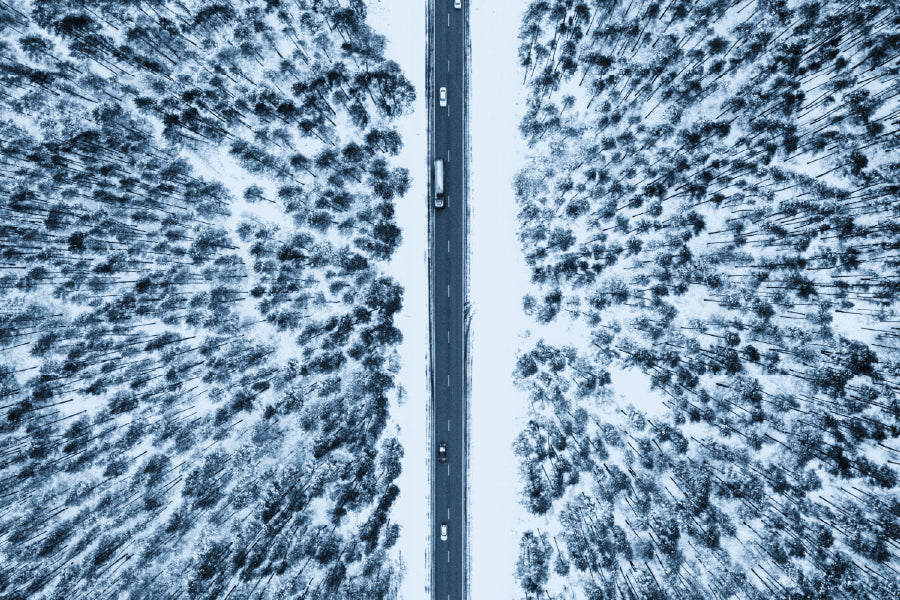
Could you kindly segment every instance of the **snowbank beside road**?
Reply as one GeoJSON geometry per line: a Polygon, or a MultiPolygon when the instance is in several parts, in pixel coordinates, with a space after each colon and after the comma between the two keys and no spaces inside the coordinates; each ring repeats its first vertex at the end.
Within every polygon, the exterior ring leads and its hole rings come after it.
{"type": "Polygon", "coordinates": [[[369,21],[374,30],[388,38],[385,56],[399,63],[406,77],[414,84],[417,95],[413,113],[399,120],[399,129],[404,145],[396,163],[409,169],[412,183],[406,195],[396,203],[396,218],[404,239],[385,270],[404,287],[403,310],[396,316],[396,325],[405,336],[399,349],[401,362],[398,380],[404,389],[391,409],[391,416],[399,431],[398,436],[404,447],[403,471],[396,483],[401,491],[391,515],[400,521],[401,533],[396,547],[406,566],[399,597],[407,599],[422,598],[428,578],[425,561],[428,530],[428,489],[426,448],[428,388],[426,383],[428,351],[428,287],[426,257],[427,247],[427,122],[425,86],[426,2],[416,2],[369,2],[368,11],[369,21]]]}
{"type": "Polygon", "coordinates": [[[518,131],[526,94],[517,65],[517,32],[526,1],[514,0],[500,3],[473,3],[470,7],[470,57],[469,128],[471,140],[469,207],[470,295],[472,305],[471,338],[472,342],[469,457],[470,589],[472,598],[510,598],[519,591],[513,576],[521,521],[529,517],[518,500],[518,463],[511,446],[527,417],[527,397],[513,386],[512,376],[520,341],[531,321],[522,313],[522,298],[528,289],[529,277],[516,234],[516,206],[512,186],[513,176],[523,166],[525,146],[518,131]]]}

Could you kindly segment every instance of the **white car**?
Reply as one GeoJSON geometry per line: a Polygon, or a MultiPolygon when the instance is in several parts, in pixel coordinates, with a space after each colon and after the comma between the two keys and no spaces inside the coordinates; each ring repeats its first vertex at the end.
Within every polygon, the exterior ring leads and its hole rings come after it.
{"type": "Polygon", "coordinates": [[[454,0],[454,8],[459,9],[461,9],[461,0],[454,0]]]}
{"type": "Polygon", "coordinates": [[[446,87],[440,87],[439,92],[439,104],[442,108],[447,106],[447,91],[446,87]]]}
{"type": "Polygon", "coordinates": [[[443,541],[447,541],[447,525],[446,523],[442,523],[440,527],[440,532],[441,540],[443,541]]]}

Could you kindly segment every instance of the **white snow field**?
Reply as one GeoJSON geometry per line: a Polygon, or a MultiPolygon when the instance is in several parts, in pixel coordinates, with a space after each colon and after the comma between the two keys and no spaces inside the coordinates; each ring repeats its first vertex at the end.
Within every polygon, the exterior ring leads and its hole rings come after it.
{"type": "Polygon", "coordinates": [[[525,91],[517,64],[517,32],[526,1],[506,0],[499,2],[474,2],[470,5],[471,69],[469,98],[471,155],[470,159],[469,230],[471,321],[471,374],[469,467],[470,595],[473,599],[510,598],[520,591],[513,576],[522,521],[530,517],[518,501],[518,462],[511,447],[527,416],[527,396],[514,387],[512,377],[517,351],[530,320],[522,313],[522,297],[528,289],[528,274],[516,234],[516,209],[512,178],[523,165],[525,147],[517,128],[524,110],[525,91]]]}
{"type": "Polygon", "coordinates": [[[426,569],[428,502],[426,412],[429,390],[427,386],[428,330],[427,231],[427,116],[425,102],[426,1],[369,1],[368,20],[374,30],[387,37],[386,57],[396,61],[417,90],[414,112],[398,121],[404,145],[396,162],[410,170],[411,186],[406,195],[396,203],[396,218],[403,235],[402,243],[385,270],[404,287],[403,309],[396,317],[396,326],[402,331],[404,339],[399,349],[401,362],[398,378],[403,391],[390,413],[405,451],[403,470],[396,483],[401,491],[391,513],[401,526],[400,536],[395,547],[403,560],[405,571],[399,597],[406,599],[422,598],[428,579],[426,569]]]}

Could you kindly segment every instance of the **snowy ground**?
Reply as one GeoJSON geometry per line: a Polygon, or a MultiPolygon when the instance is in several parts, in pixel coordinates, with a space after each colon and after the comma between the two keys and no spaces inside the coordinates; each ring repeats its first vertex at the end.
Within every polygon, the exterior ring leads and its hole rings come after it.
{"type": "Polygon", "coordinates": [[[518,471],[511,445],[526,419],[527,398],[513,386],[512,375],[519,346],[530,323],[521,308],[521,297],[527,292],[528,275],[516,234],[516,210],[512,184],[513,175],[524,165],[524,145],[517,128],[524,111],[525,91],[517,64],[518,28],[527,0],[505,0],[501,2],[473,2],[470,7],[471,61],[470,100],[470,122],[471,142],[469,208],[470,295],[472,303],[472,386],[470,404],[469,508],[472,598],[511,598],[520,592],[513,576],[522,521],[528,517],[518,500],[518,471]]]}
{"type": "Polygon", "coordinates": [[[406,570],[400,593],[401,598],[411,600],[423,597],[427,579],[426,567],[428,500],[426,433],[428,330],[427,231],[427,119],[425,97],[426,0],[388,0],[380,1],[369,1],[369,22],[373,29],[388,38],[385,56],[397,62],[418,91],[414,113],[397,121],[404,146],[395,164],[409,168],[412,184],[406,196],[396,203],[397,224],[402,229],[403,241],[388,266],[388,273],[405,287],[403,307],[395,322],[405,337],[400,347],[401,367],[398,379],[404,389],[399,402],[391,407],[391,415],[399,430],[399,437],[405,449],[402,473],[397,482],[401,492],[392,509],[392,516],[402,525],[397,547],[402,557],[406,570]]]}

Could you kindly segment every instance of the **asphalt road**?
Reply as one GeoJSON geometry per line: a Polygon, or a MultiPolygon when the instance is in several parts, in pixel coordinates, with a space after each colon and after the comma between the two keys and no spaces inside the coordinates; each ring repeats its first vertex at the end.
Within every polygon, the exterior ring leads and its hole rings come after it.
{"type": "Polygon", "coordinates": [[[431,255],[430,268],[432,367],[432,508],[432,591],[434,600],[463,600],[466,592],[466,529],[465,438],[466,434],[465,375],[465,346],[466,174],[465,80],[466,16],[466,0],[461,9],[454,9],[453,0],[431,0],[432,61],[431,136],[432,159],[444,159],[445,207],[440,209],[433,208],[433,192],[429,200],[431,219],[431,255]],[[442,442],[447,444],[447,462],[437,461],[437,447],[442,442]],[[447,87],[447,107],[439,107],[438,92],[441,87],[447,87]],[[441,523],[447,523],[447,541],[440,538],[441,523]]]}

